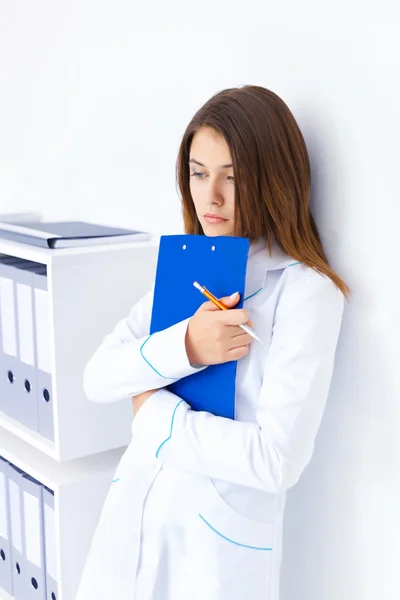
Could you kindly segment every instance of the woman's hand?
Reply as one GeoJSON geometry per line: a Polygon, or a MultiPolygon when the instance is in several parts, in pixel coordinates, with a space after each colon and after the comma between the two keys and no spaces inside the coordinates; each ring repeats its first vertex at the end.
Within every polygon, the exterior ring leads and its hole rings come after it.
{"type": "Polygon", "coordinates": [[[134,416],[150,396],[154,394],[154,393],[159,390],[149,390],[151,391],[144,392],[136,396],[132,397],[134,416]]]}
{"type": "Polygon", "coordinates": [[[196,312],[189,322],[185,339],[187,355],[190,363],[198,365],[207,365],[218,364],[240,359],[247,354],[253,338],[241,329],[238,325],[246,323],[252,326],[246,309],[232,309],[239,301],[240,295],[238,293],[229,297],[221,298],[221,302],[231,309],[224,311],[218,308],[210,301],[203,303],[196,312]]]}

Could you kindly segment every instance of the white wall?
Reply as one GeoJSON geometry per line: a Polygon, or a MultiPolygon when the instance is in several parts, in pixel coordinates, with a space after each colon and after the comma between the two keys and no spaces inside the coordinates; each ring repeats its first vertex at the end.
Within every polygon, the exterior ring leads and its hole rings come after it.
{"type": "Polygon", "coordinates": [[[39,209],[46,219],[77,218],[141,227],[157,233],[181,232],[180,209],[174,178],[175,158],[183,130],[195,111],[217,90],[246,83],[265,85],[280,94],[292,109],[307,139],[313,166],[313,207],[331,262],[353,289],[353,299],[345,314],[332,391],[312,462],[297,487],[288,496],[281,600],[396,600],[400,593],[400,383],[394,372],[398,351],[398,256],[399,188],[398,177],[400,28],[395,25],[383,2],[370,8],[365,2],[335,3],[329,14],[323,2],[295,3],[279,8],[253,2],[188,3],[181,0],[139,6],[127,0],[103,3],[96,0],[70,0],[62,4],[51,0],[1,1],[0,6],[0,212],[39,209]]]}

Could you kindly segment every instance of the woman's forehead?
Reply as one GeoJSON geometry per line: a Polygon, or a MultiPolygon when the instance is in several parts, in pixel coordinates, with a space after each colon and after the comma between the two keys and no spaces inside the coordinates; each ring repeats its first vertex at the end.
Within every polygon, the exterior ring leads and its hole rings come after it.
{"type": "Polygon", "coordinates": [[[190,159],[194,159],[199,164],[212,168],[225,168],[232,163],[230,151],[225,139],[217,132],[213,129],[204,127],[197,131],[193,138],[190,151],[190,159]]]}

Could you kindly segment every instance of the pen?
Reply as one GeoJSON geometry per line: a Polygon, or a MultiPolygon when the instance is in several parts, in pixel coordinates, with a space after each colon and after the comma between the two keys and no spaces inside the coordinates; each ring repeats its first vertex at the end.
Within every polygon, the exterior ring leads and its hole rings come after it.
{"type": "MultiPolygon", "coordinates": [[[[230,310],[221,302],[206,288],[202,286],[195,280],[192,285],[197,289],[212,302],[218,307],[222,310],[230,310]]],[[[245,324],[240,324],[239,326],[252,337],[261,343],[263,343],[261,339],[259,338],[251,327],[245,324]]]]}

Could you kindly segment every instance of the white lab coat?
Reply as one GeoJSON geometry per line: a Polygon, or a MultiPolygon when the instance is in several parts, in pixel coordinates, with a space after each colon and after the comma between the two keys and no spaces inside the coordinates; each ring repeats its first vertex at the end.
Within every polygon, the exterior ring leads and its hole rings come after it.
{"type": "Polygon", "coordinates": [[[245,600],[278,600],[283,514],[287,489],[295,484],[310,459],[329,390],[344,304],[344,296],[330,280],[286,255],[274,243],[272,257],[262,239],[251,245],[246,280],[245,306],[263,345],[253,340],[248,355],[238,362],[236,382],[236,412],[235,421],[191,410],[189,405],[164,387],[172,381],[195,372],[196,368],[189,364],[185,349],[185,336],[188,320],[148,337],[153,291],[144,297],[104,340],[87,365],[84,376],[84,389],[89,399],[95,402],[113,402],[152,389],[157,389],[133,419],[131,441],[120,462],[104,506],[82,577],[77,600],[245,600]]]}

